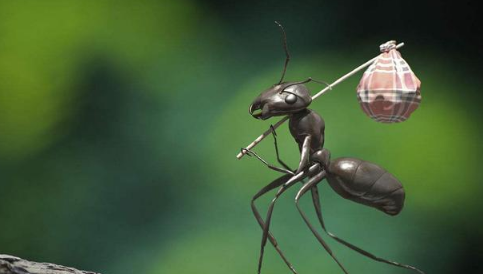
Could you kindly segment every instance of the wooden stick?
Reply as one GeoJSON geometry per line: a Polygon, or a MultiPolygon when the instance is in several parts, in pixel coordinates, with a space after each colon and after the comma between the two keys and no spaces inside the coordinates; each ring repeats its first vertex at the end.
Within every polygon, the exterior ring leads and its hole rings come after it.
{"type": "MultiPolygon", "coordinates": [[[[312,95],[312,100],[314,100],[333,88],[335,86],[348,78],[363,69],[369,66],[376,61],[379,56],[377,56],[372,59],[354,69],[350,72],[341,77],[331,84],[313,96],[312,95]]],[[[246,148],[250,150],[253,148],[265,138],[273,132],[269,129],[266,131],[252,142],[246,148]]],[[[289,116],[285,116],[279,121],[273,126],[275,130],[277,128],[290,118],[289,116]]],[[[246,153],[245,151],[242,151],[236,155],[237,159],[241,159],[246,153]]],[[[401,43],[396,46],[396,49],[398,49],[405,45],[401,43]]]]}

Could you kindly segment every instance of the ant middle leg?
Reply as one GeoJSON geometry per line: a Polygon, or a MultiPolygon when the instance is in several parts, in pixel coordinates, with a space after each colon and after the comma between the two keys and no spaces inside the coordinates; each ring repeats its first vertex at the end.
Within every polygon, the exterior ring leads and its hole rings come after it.
{"type": "Polygon", "coordinates": [[[323,170],[318,173],[309,179],[307,183],[300,189],[296,196],[295,200],[296,206],[299,212],[307,225],[311,231],[324,248],[346,274],[348,274],[348,272],[339,260],[338,260],[333,252],[328,245],[317,231],[312,225],[306,215],[302,210],[299,203],[300,198],[309,190],[316,185],[325,178],[326,174],[326,170],[323,170]]]}
{"type": "MultiPolygon", "coordinates": [[[[265,223],[258,210],[255,205],[255,201],[262,196],[268,192],[280,186],[289,180],[293,176],[289,175],[285,175],[276,179],[269,184],[263,188],[256,194],[254,196],[251,201],[251,207],[254,215],[263,231],[265,227],[265,223]]],[[[293,266],[288,260],[280,249],[276,240],[272,233],[268,232],[268,238],[283,260],[289,268],[294,274],[298,274],[293,266]]]]}
{"type": "Polygon", "coordinates": [[[269,234],[269,230],[271,219],[275,204],[278,198],[289,188],[295,184],[303,180],[307,175],[307,171],[302,171],[293,176],[280,187],[272,201],[271,201],[268,209],[262,236],[261,247],[258,268],[258,274],[260,274],[263,260],[264,250],[269,234]]]}

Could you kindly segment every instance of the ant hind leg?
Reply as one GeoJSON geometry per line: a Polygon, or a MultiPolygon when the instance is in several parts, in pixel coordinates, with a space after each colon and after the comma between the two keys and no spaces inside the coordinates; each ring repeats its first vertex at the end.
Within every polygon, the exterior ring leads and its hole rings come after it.
{"type": "Polygon", "coordinates": [[[417,272],[421,274],[425,274],[424,272],[412,266],[403,264],[396,262],[390,261],[376,256],[340,238],[327,230],[323,218],[321,208],[319,195],[317,185],[315,185],[311,188],[312,198],[313,202],[318,219],[324,231],[332,238],[338,242],[355,251],[363,255],[376,261],[383,262],[392,265],[412,270],[417,272]]]}

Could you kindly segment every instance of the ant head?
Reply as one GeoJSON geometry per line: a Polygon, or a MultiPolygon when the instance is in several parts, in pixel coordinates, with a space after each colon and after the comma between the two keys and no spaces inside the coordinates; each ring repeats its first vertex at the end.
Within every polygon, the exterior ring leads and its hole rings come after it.
{"type": "Polygon", "coordinates": [[[303,84],[304,82],[291,82],[287,83],[283,81],[288,63],[289,63],[290,57],[287,44],[286,34],[282,25],[276,21],[274,22],[281,28],[284,49],[286,56],[285,64],[282,72],[282,76],[278,84],[273,85],[272,87],[262,92],[252,103],[249,108],[249,113],[255,118],[264,120],[274,116],[284,115],[294,113],[304,109],[310,104],[312,100],[308,90],[303,84]]]}
{"type": "Polygon", "coordinates": [[[306,86],[300,83],[295,82],[293,83],[283,83],[277,84],[262,92],[252,103],[249,108],[249,113],[255,118],[264,120],[274,116],[280,116],[298,112],[308,107],[312,101],[312,99],[306,86]]]}

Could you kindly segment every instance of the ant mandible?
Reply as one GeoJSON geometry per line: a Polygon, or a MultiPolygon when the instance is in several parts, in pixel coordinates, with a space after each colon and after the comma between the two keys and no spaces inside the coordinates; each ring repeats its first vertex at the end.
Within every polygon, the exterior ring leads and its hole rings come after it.
{"type": "Polygon", "coordinates": [[[314,111],[307,108],[312,101],[309,91],[304,84],[313,81],[318,83],[327,84],[325,82],[309,79],[299,82],[283,82],[290,56],[287,45],[286,33],[282,25],[275,22],[281,29],[286,58],[280,81],[260,94],[249,107],[249,112],[254,118],[265,120],[275,116],[289,115],[289,130],[298,145],[300,153],[300,161],[297,169],[293,170],[280,159],[275,128],[271,126],[277,160],[284,168],[277,167],[268,163],[256,153],[243,147],[242,152],[255,157],[271,169],[285,174],[264,187],[252,198],[251,205],[254,214],[263,231],[258,268],[260,274],[263,260],[264,248],[268,239],[293,273],[298,273],[280,249],[276,240],[269,230],[273,209],[278,198],[288,189],[297,183],[308,179],[296,195],[295,200],[296,206],[303,219],[311,231],[323,247],[346,274],[349,273],[334,254],[330,248],[310,222],[306,215],[302,210],[299,203],[300,199],[310,190],[317,217],[322,228],[327,234],[338,242],[363,255],[377,261],[412,270],[424,274],[424,272],[412,266],[387,260],[374,255],[338,237],[327,230],[323,220],[317,185],[325,178],[334,191],[344,198],[380,210],[389,215],[397,215],[403,208],[405,193],[402,185],[395,177],[378,165],[355,158],[338,158],[331,161],[329,150],[323,148],[325,123],[321,116],[314,111]],[[255,205],[255,201],[260,197],[275,188],[279,189],[270,204],[264,221],[255,205]]]}

